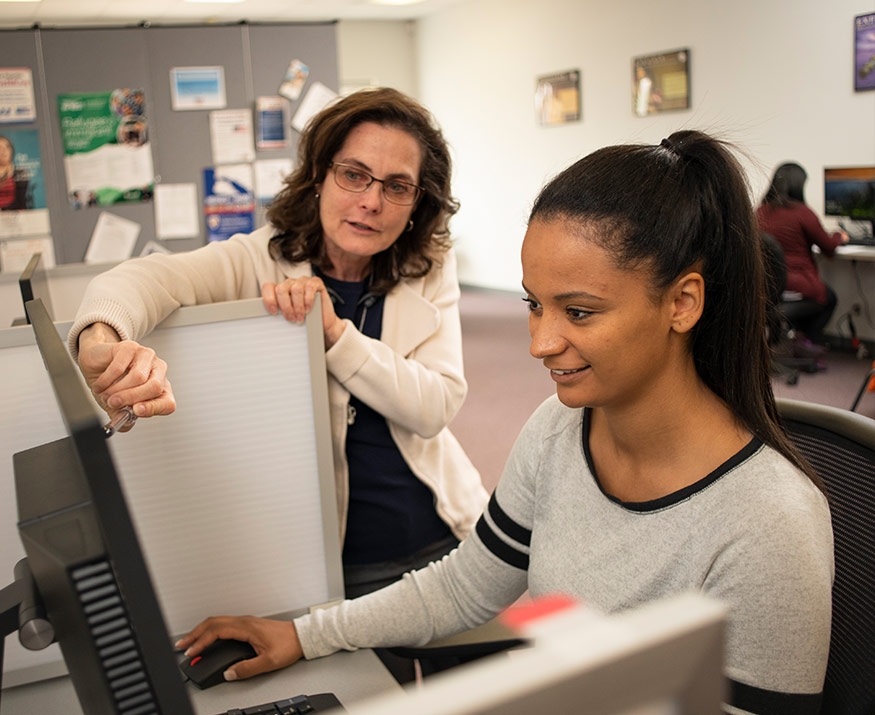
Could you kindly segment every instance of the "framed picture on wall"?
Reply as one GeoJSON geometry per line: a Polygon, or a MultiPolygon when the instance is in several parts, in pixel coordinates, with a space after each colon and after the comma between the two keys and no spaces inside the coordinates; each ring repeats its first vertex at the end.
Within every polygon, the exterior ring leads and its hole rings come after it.
{"type": "Polygon", "coordinates": [[[854,85],[855,91],[875,90],[875,13],[862,14],[854,18],[855,28],[854,85]]]}
{"type": "Polygon", "coordinates": [[[538,77],[536,81],[535,98],[535,105],[536,119],[540,125],[548,126],[558,125],[581,120],[580,70],[570,70],[565,72],[538,77]]]}
{"type": "Polygon", "coordinates": [[[635,57],[632,63],[632,89],[633,113],[642,117],[666,111],[686,109],[690,108],[690,50],[685,48],[650,55],[635,57]]]}

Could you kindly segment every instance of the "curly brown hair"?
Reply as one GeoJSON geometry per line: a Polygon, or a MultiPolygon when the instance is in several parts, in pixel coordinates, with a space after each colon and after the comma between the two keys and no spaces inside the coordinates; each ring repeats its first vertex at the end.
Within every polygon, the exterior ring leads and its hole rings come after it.
{"type": "Polygon", "coordinates": [[[267,211],[267,217],[279,233],[269,242],[272,256],[294,262],[309,261],[324,272],[332,267],[326,252],[315,187],[324,181],[332,160],[353,128],[365,122],[399,128],[416,139],[422,150],[421,172],[417,183],[424,190],[412,214],[413,227],[391,246],[373,257],[371,292],[386,293],[404,277],[420,277],[428,273],[439,257],[450,245],[449,218],[458,211],[459,203],[451,194],[451,160],[448,145],[429,111],[405,94],[390,88],[371,88],[350,94],[329,105],[310,120],[299,138],[297,168],[285,179],[284,186],[267,211]]]}

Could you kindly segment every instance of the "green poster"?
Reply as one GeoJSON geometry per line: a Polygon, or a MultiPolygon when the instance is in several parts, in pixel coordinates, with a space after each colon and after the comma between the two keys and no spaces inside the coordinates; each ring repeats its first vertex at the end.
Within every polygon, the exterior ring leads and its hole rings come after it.
{"type": "Polygon", "coordinates": [[[154,172],[146,118],[144,92],[138,89],[118,89],[107,92],[65,94],[57,96],[62,141],[64,149],[68,197],[73,207],[103,206],[126,201],[143,201],[151,198],[154,184],[154,172]]]}

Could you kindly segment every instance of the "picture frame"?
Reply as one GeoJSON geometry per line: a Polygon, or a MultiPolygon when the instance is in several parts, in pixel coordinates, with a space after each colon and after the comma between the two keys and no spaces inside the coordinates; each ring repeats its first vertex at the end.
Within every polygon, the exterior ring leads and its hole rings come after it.
{"type": "Polygon", "coordinates": [[[668,111],[689,109],[691,105],[690,82],[690,51],[688,47],[654,54],[635,57],[632,62],[632,110],[635,115],[641,117],[668,111]]]}
{"type": "Polygon", "coordinates": [[[875,90],[875,13],[868,13],[854,17],[854,88],[855,92],[875,90]]]}
{"type": "Polygon", "coordinates": [[[536,121],[543,126],[555,126],[580,121],[582,116],[580,80],[580,70],[574,69],[553,74],[537,77],[535,91],[535,107],[536,121]]]}

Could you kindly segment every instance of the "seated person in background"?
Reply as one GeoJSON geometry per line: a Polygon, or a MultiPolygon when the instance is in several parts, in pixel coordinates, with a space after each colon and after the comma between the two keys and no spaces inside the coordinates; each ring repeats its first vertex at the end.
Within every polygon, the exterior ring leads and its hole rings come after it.
{"type": "Polygon", "coordinates": [[[176,644],[193,656],[218,637],[247,640],[259,654],[228,669],[225,678],[232,681],[347,648],[419,644],[484,623],[528,591],[535,597],[563,592],[608,613],[691,590],[725,602],[729,611],[726,662],[733,713],[818,713],[829,648],[833,559],[830,513],[820,482],[780,428],[769,377],[762,253],[742,169],[726,146],[699,132],[682,130],[656,146],[617,146],[597,151],[563,171],[544,188],[533,206],[522,249],[523,287],[528,308],[532,355],[543,362],[557,386],[557,395],[546,400],[524,426],[487,509],[471,536],[448,556],[382,590],[288,622],[248,617],[219,616],[205,620],[176,644]]]}
{"type": "Polygon", "coordinates": [[[392,88],[357,92],[330,105],[314,118],[300,138],[298,164],[267,212],[270,224],[248,235],[238,235],[185,254],[156,254],[128,261],[92,280],[69,336],[69,345],[99,403],[113,416],[128,404],[139,418],[172,413],[176,406],[164,361],[137,342],[179,306],[261,297],[268,309],[292,322],[302,322],[320,293],[346,592],[350,598],[381,587],[451,551],[470,531],[488,499],[479,474],[447,427],[466,397],[458,303],[461,296],[447,222],[459,207],[451,193],[451,158],[442,134],[424,107],[392,88]]]}
{"type": "Polygon", "coordinates": [[[805,170],[797,163],[784,163],[776,169],[768,189],[757,211],[757,217],[760,229],[774,237],[783,248],[787,273],[785,290],[799,293],[812,309],[807,317],[801,319],[793,326],[815,345],[823,345],[823,331],[833,313],[837,303],[836,293],[821,279],[811,248],[816,245],[827,258],[833,256],[837,246],[847,243],[849,237],[845,231],[827,233],[814,213],[804,202],[804,186],[807,176],[805,170]]]}

